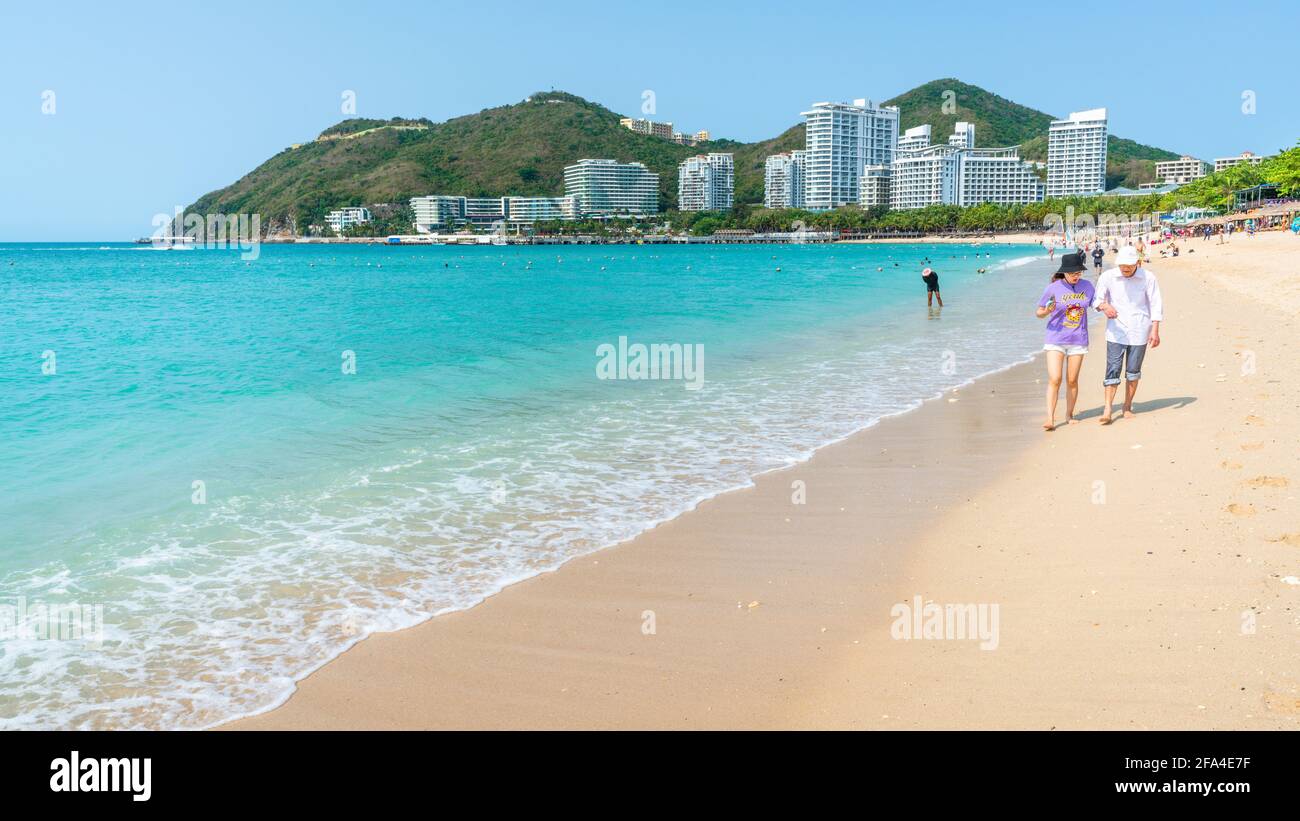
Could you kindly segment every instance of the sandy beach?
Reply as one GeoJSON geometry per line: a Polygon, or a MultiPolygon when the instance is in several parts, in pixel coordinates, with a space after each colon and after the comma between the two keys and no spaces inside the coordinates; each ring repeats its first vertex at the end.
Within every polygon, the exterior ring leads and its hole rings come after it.
{"type": "MultiPolygon", "coordinates": [[[[758,477],[754,487],[720,496],[630,542],[571,561],[559,570],[513,586],[470,610],[441,616],[409,630],[373,635],[299,683],[296,694],[275,710],[224,726],[235,729],[338,728],[767,728],[1294,729],[1300,725],[1300,429],[1294,415],[1300,399],[1293,358],[1300,301],[1300,239],[1276,232],[1229,242],[1188,240],[1180,258],[1149,261],[1165,293],[1164,345],[1148,354],[1135,417],[1099,426],[1105,324],[1095,313],[1081,384],[1079,423],[1042,432],[1043,361],[1012,367],[823,449],[805,464],[758,477]],[[983,650],[976,639],[900,640],[891,636],[894,606],[921,602],[998,606],[997,648],[983,650]]],[[[1009,309],[1032,312],[1034,294],[1009,309]]]]}

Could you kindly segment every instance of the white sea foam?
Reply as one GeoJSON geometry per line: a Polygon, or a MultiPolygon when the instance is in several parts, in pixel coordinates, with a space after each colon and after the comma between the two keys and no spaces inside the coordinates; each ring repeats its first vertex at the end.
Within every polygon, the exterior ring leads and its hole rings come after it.
{"type": "Polygon", "coordinates": [[[994,267],[994,270],[1013,269],[1017,268],[1040,261],[1048,259],[1048,255],[1044,254],[1043,255],[1027,256],[1013,259],[994,267]]]}
{"type": "Polygon", "coordinates": [[[512,583],[557,567],[570,559],[628,539],[722,492],[750,485],[758,473],[793,465],[824,446],[985,374],[1025,360],[1037,346],[1037,326],[1008,326],[985,306],[973,306],[962,321],[931,322],[922,341],[909,330],[842,328],[771,357],[713,370],[701,390],[689,395],[670,384],[620,385],[564,413],[534,413],[506,428],[464,438],[453,446],[414,446],[310,490],[264,499],[245,497],[214,503],[204,515],[182,523],[163,521],[125,549],[97,551],[75,575],[58,563],[2,578],[4,590],[22,590],[27,598],[104,604],[108,632],[99,648],[74,642],[28,642],[0,656],[0,728],[197,728],[273,707],[288,697],[297,681],[371,632],[404,628],[439,614],[471,606],[512,583]],[[937,367],[943,352],[956,352],[959,367],[951,373],[937,367]]]}

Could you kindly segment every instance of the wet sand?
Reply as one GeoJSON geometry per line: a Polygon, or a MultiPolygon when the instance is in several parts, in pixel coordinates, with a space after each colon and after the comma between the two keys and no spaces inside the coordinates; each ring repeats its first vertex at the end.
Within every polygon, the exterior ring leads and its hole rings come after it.
{"type": "Polygon", "coordinates": [[[1299,239],[1275,232],[1221,246],[1191,240],[1178,260],[1151,260],[1165,293],[1164,345],[1147,356],[1136,416],[1099,426],[1104,340],[1101,318],[1092,322],[1092,349],[1081,377],[1080,423],[1042,432],[1043,362],[1013,367],[821,450],[805,464],[758,477],[754,487],[725,494],[632,540],[506,589],[477,606],[404,631],[372,636],[301,682],[295,695],[275,710],[225,726],[236,729],[327,728],[1296,728],[1300,711],[1300,504],[1300,430],[1294,418],[1300,398],[1293,367],[1299,239]],[[892,608],[920,597],[923,603],[998,606],[997,649],[981,650],[977,639],[901,640],[891,637],[892,608]]]}

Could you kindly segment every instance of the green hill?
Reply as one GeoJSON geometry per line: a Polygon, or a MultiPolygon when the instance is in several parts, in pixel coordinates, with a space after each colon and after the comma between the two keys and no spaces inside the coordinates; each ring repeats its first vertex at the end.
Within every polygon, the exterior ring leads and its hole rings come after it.
{"type": "MultiPolygon", "coordinates": [[[[676,205],[677,166],[682,160],[704,150],[735,152],[737,203],[762,203],[764,160],[769,154],[804,147],[804,127],[800,123],[771,139],[750,144],[721,139],[693,148],[629,131],[619,124],[620,113],[564,92],[546,92],[520,102],[437,123],[424,119],[348,119],[325,130],[316,140],[281,151],[234,184],[202,196],[187,210],[200,213],[258,213],[265,228],[322,224],[325,211],[346,205],[405,204],[409,197],[437,193],[483,196],[519,195],[554,196],[563,193],[563,167],[583,157],[641,161],[660,176],[661,206],[668,209],[676,205]]],[[[904,128],[929,121],[937,137],[950,133],[955,120],[975,122],[977,143],[982,146],[1023,144],[1026,158],[1040,158],[1045,152],[1045,133],[1052,116],[1016,104],[974,86],[951,80],[936,80],[886,102],[901,107],[904,128]],[[956,112],[942,113],[945,90],[955,91],[956,112]]],[[[1134,185],[1154,177],[1153,160],[1177,157],[1170,152],[1111,137],[1109,183],[1134,185]]]]}
{"type": "MultiPolygon", "coordinates": [[[[983,89],[951,78],[929,82],[883,103],[900,107],[900,131],[927,123],[931,124],[935,142],[947,138],[958,121],[974,122],[977,147],[1021,146],[1021,156],[1028,160],[1045,161],[1047,152],[1047,134],[1051,121],[1059,117],[1020,105],[983,89]],[[944,113],[945,101],[953,102],[954,113],[944,113]]],[[[1108,139],[1107,188],[1119,185],[1136,188],[1139,183],[1156,181],[1155,161],[1177,159],[1179,154],[1111,135],[1108,139]]]]}

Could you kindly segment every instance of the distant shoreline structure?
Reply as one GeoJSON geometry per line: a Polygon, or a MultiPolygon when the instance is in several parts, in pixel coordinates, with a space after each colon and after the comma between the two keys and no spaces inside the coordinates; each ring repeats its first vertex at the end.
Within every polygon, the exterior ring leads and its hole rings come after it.
{"type": "MultiPolygon", "coordinates": [[[[681,245],[726,244],[756,245],[823,244],[846,242],[978,241],[1027,242],[1032,240],[1018,234],[1002,234],[991,232],[928,233],[919,232],[806,231],[761,233],[721,232],[704,236],[676,235],[649,235],[633,237],[616,237],[592,235],[541,235],[525,236],[478,234],[440,235],[418,234],[381,237],[271,237],[261,240],[261,244],[280,245],[457,246],[461,247],[518,245],[531,246],[564,245],[681,245]]],[[[149,239],[138,239],[136,244],[153,244],[149,239]]]]}

